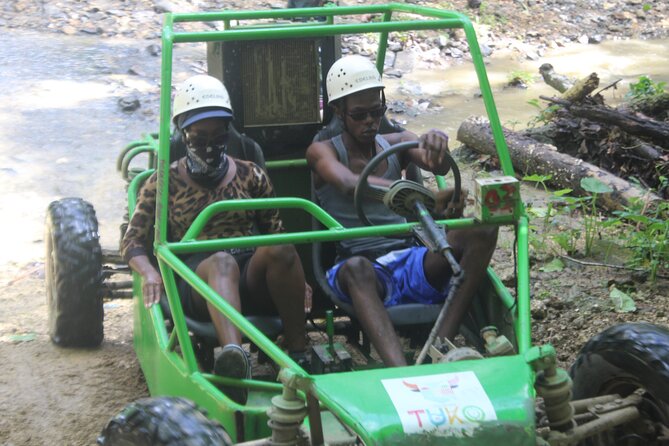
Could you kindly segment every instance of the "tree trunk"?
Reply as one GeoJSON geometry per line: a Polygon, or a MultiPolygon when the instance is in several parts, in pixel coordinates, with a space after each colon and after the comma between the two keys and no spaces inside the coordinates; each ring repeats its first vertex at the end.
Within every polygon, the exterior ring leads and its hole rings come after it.
{"type": "MultiPolygon", "coordinates": [[[[627,181],[584,161],[559,152],[551,145],[540,143],[526,136],[505,129],[506,140],[511,158],[515,169],[525,174],[551,175],[550,184],[555,187],[572,189],[576,195],[588,195],[580,186],[581,179],[588,177],[594,177],[611,187],[615,192],[601,195],[597,203],[608,210],[616,210],[636,199],[642,199],[649,203],[661,199],[651,192],[640,190],[627,181]]],[[[485,118],[475,116],[469,118],[462,123],[458,130],[457,139],[470,148],[480,153],[492,155],[497,154],[489,123],[485,118]]]]}

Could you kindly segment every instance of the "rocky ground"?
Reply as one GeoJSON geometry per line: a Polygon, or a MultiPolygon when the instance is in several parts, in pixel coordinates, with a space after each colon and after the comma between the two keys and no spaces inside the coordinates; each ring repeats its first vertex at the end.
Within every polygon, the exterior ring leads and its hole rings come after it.
{"type": "MultiPolygon", "coordinates": [[[[545,49],[563,46],[575,42],[597,44],[604,40],[627,39],[631,38],[648,39],[669,35],[669,4],[662,0],[593,0],[588,2],[573,0],[501,0],[489,1],[471,0],[435,1],[407,0],[406,3],[429,7],[436,7],[458,11],[468,15],[477,26],[479,39],[484,46],[484,53],[491,53],[500,48],[514,48],[524,57],[539,57],[545,49]]],[[[160,36],[161,14],[170,11],[179,12],[212,11],[224,9],[255,9],[284,8],[287,2],[205,0],[188,1],[182,0],[94,0],[85,2],[74,0],[46,1],[6,0],[0,10],[0,27],[26,29],[70,35],[85,34],[107,38],[119,36],[142,39],[157,43],[160,36]]],[[[449,36],[429,36],[425,33],[415,33],[413,38],[399,42],[389,48],[395,51],[417,47],[424,51],[438,48],[442,54],[456,58],[462,57],[462,36],[456,34],[449,36]]],[[[338,4],[347,6],[365,4],[386,3],[378,0],[365,1],[339,0],[338,4]]],[[[352,52],[365,50],[350,44],[352,52]]]]}
{"type": "MultiPolygon", "coordinates": [[[[59,350],[49,342],[46,326],[44,295],[44,258],[36,257],[30,261],[12,264],[0,272],[1,295],[0,344],[0,414],[0,445],[92,445],[103,424],[128,402],[148,393],[132,349],[131,309],[128,301],[105,302],[105,341],[100,349],[85,351],[59,350]]],[[[585,341],[595,333],[618,322],[647,320],[666,326],[669,303],[669,280],[661,277],[655,284],[628,270],[581,264],[581,260],[615,264],[607,248],[601,247],[593,258],[566,262],[562,268],[549,267],[551,258],[539,250],[532,254],[533,336],[536,343],[550,342],[557,347],[561,366],[568,367],[585,341]],[[610,297],[613,286],[633,296],[637,310],[630,312],[617,312],[610,297]]],[[[484,55],[510,49],[520,59],[539,59],[547,49],[579,43],[597,44],[603,40],[665,37],[669,35],[669,4],[663,0],[595,0],[587,2],[572,0],[517,0],[485,1],[472,8],[467,1],[406,1],[417,5],[443,7],[464,12],[474,20],[484,55]]],[[[128,41],[144,49],[154,66],[159,64],[161,14],[166,11],[197,11],[230,8],[263,9],[284,6],[286,2],[244,1],[57,0],[53,1],[5,0],[0,7],[0,28],[4,35],[27,30],[56,38],[81,35],[110,42],[128,41]]],[[[388,76],[403,76],[409,69],[402,61],[411,53],[424,66],[451,64],[468,57],[468,48],[459,33],[446,34],[414,33],[407,37],[391,36],[388,76]]],[[[149,119],[155,119],[155,88],[157,68],[149,75],[140,68],[130,68],[139,79],[151,78],[153,89],[138,98],[134,89],[121,82],[111,81],[122,108],[132,109],[142,102],[141,112],[149,119]]],[[[511,262],[512,240],[507,232],[501,239],[494,260],[494,267],[506,284],[512,287],[513,268],[511,262]]],[[[364,37],[344,40],[343,51],[364,54],[372,52],[372,43],[364,37]]],[[[523,186],[523,194],[539,201],[547,197],[533,188],[523,186]]],[[[101,76],[109,77],[119,68],[105,65],[101,76]]],[[[11,191],[11,181],[18,183],[17,177],[8,176],[2,183],[11,191]]],[[[339,1],[346,6],[380,1],[339,1]]],[[[12,60],[14,71],[21,73],[19,57],[12,60]]],[[[466,167],[469,176],[479,168],[475,164],[466,167]]],[[[108,192],[102,190],[95,193],[104,201],[108,192]]],[[[540,230],[535,237],[540,241],[543,236],[540,230]]],[[[63,57],[78,57],[64,52],[63,57]]]]}

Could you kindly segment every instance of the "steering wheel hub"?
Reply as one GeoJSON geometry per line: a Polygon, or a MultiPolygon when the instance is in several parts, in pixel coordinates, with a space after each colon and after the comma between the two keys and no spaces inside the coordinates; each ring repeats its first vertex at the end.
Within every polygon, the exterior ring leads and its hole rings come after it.
{"type": "MultiPolygon", "coordinates": [[[[382,161],[399,152],[410,150],[419,146],[419,141],[408,141],[396,144],[391,147],[376,154],[365,167],[359,177],[354,193],[354,205],[360,221],[367,226],[373,225],[366,215],[363,205],[365,197],[373,197],[382,201],[391,210],[402,216],[407,217],[415,216],[417,211],[415,204],[418,200],[429,210],[434,209],[436,200],[433,192],[419,184],[409,180],[397,180],[388,188],[369,184],[368,179],[382,161]]],[[[451,155],[446,153],[445,160],[450,166],[450,170],[453,175],[453,191],[452,200],[456,203],[460,200],[461,184],[460,172],[457,165],[451,155]]]]}
{"type": "Polygon", "coordinates": [[[436,202],[435,195],[432,191],[417,183],[406,179],[402,179],[394,182],[388,191],[384,196],[383,201],[386,207],[397,214],[407,218],[414,216],[416,211],[415,206],[415,202],[422,202],[427,209],[434,209],[436,202]]]}

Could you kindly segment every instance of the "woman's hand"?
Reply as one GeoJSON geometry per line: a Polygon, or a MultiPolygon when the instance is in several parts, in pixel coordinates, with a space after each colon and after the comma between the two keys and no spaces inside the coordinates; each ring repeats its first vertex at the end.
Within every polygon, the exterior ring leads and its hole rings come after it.
{"type": "Polygon", "coordinates": [[[149,308],[160,300],[163,290],[163,285],[162,278],[158,270],[155,268],[146,255],[140,254],[129,259],[129,266],[142,277],[142,291],[145,307],[149,308]]]}
{"type": "Polygon", "coordinates": [[[146,308],[150,308],[153,305],[159,302],[163,291],[163,283],[161,275],[154,268],[150,268],[142,274],[142,290],[144,298],[144,304],[146,308]]]}

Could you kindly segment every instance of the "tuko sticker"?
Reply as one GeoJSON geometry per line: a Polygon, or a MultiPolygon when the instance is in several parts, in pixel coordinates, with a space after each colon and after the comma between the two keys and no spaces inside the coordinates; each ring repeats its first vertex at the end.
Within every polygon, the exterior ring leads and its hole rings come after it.
{"type": "Polygon", "coordinates": [[[438,433],[458,435],[465,435],[471,432],[482,422],[497,419],[492,403],[474,373],[469,371],[463,372],[381,380],[399,416],[405,433],[438,433]]]}

